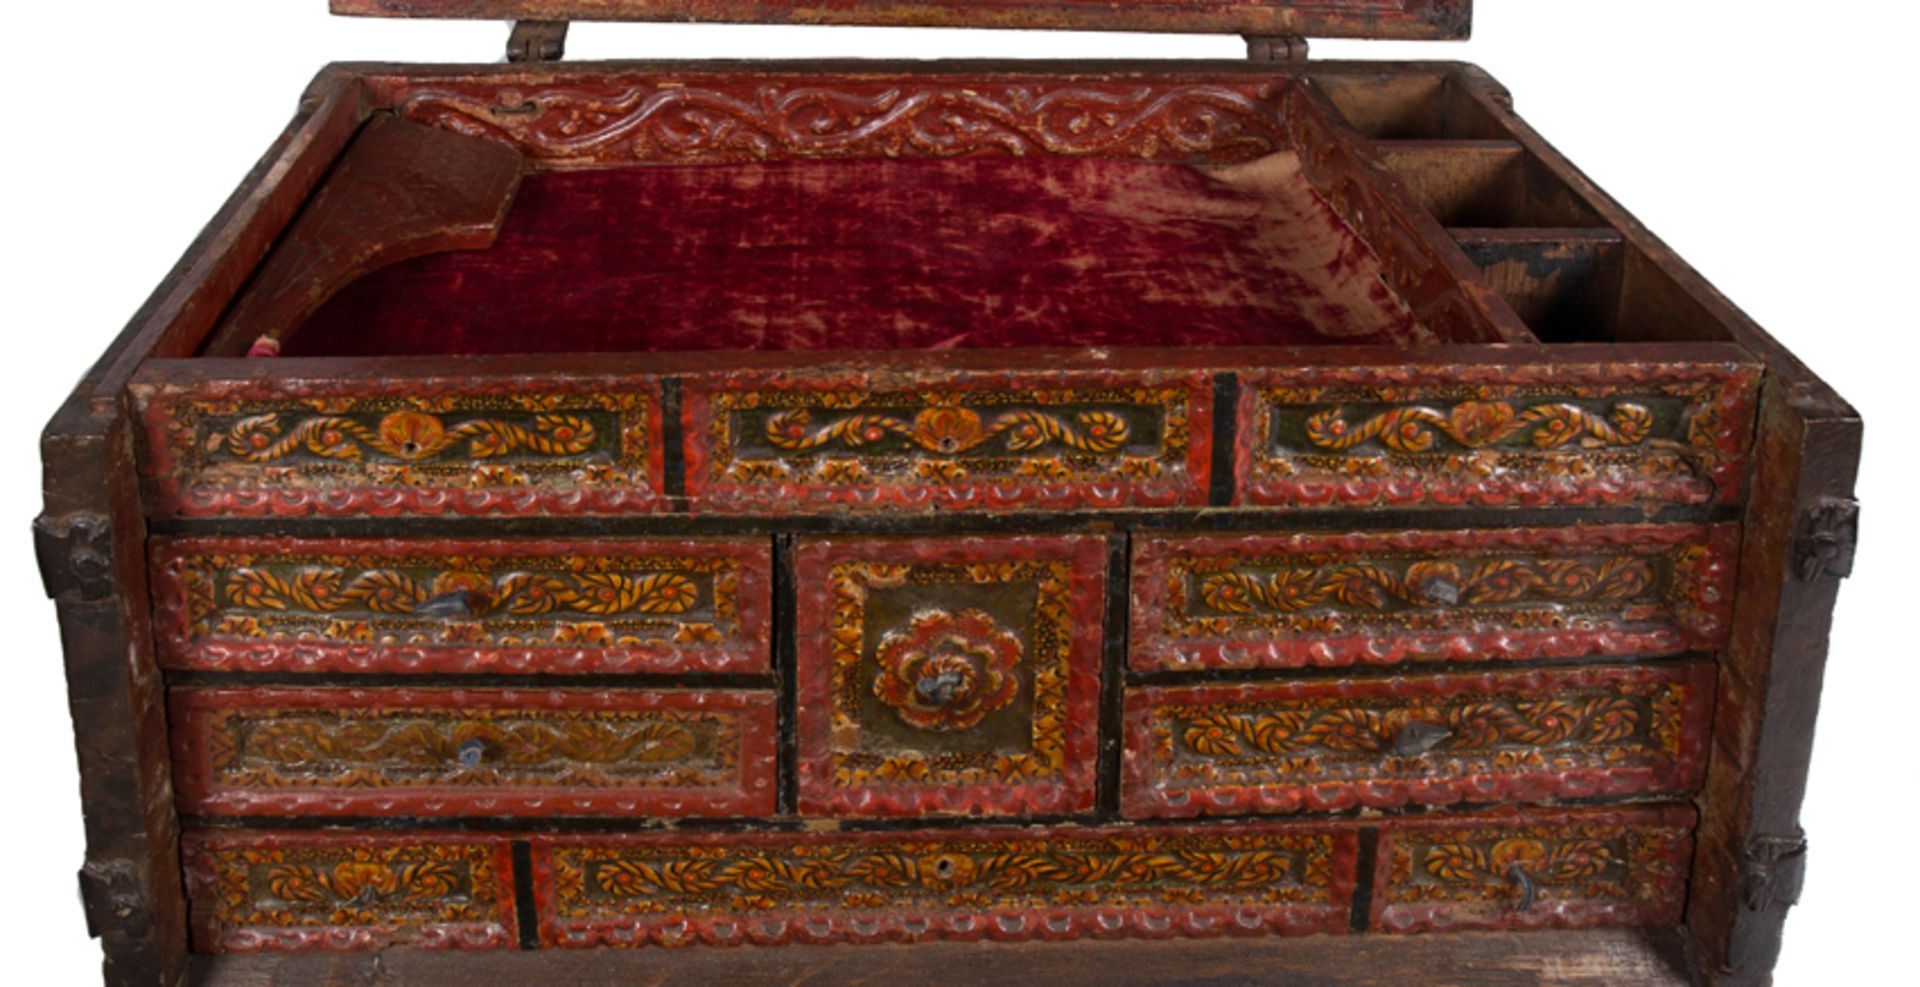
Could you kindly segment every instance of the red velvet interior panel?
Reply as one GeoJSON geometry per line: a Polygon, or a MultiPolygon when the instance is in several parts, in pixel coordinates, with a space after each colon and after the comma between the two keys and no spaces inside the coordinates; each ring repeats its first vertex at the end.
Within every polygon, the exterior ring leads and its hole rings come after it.
{"type": "Polygon", "coordinates": [[[287,356],[641,351],[1372,343],[1406,344],[1433,341],[1380,279],[1377,259],[1300,176],[1296,157],[1285,153],[1226,167],[1060,158],[887,160],[646,167],[529,175],[494,247],[409,260],[371,274],[342,291],[285,342],[287,356]]]}

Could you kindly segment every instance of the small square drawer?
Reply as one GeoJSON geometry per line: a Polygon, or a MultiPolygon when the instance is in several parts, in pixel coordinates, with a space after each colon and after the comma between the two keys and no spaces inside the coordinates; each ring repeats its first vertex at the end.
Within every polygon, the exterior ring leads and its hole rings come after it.
{"type": "Polygon", "coordinates": [[[587,835],[534,837],[532,847],[542,946],[565,947],[998,940],[1332,933],[1347,932],[1357,867],[1357,836],[1351,828],[1266,823],[1230,828],[1188,826],[1015,828],[995,826],[901,832],[587,835]]]}
{"type": "Polygon", "coordinates": [[[1420,677],[1138,689],[1127,695],[1122,797],[1124,812],[1131,818],[1311,811],[1684,792],[1699,786],[1706,759],[1715,669],[1708,661],[1669,666],[1623,666],[1420,677]]]}
{"type": "Polygon", "coordinates": [[[1395,932],[1619,926],[1668,926],[1681,922],[1697,814],[1687,805],[1553,812],[1531,811],[1476,818],[1400,820],[1383,827],[1378,849],[1372,920],[1374,929],[1395,932]]]}
{"type": "Polygon", "coordinates": [[[1285,668],[1427,661],[1513,660],[1598,655],[1655,655],[1716,648],[1726,640],[1739,531],[1735,525],[1626,525],[1554,528],[1145,538],[1137,542],[1132,577],[1130,667],[1141,672],[1236,668],[1285,668]]]}
{"type": "Polygon", "coordinates": [[[798,808],[807,815],[906,816],[939,813],[1005,814],[1084,811],[1093,808],[1108,541],[1094,536],[806,541],[796,551],[798,808]]]}
{"type": "Polygon", "coordinates": [[[170,669],[326,672],[507,673],[766,673],[770,666],[770,543],[764,540],[544,540],[193,538],[155,541],[153,585],[161,665],[170,669]]]}
{"type": "Polygon", "coordinates": [[[181,849],[190,911],[193,948],[199,952],[295,951],[374,949],[397,945],[435,949],[483,949],[516,947],[516,901],[509,840],[455,833],[366,834],[191,831],[183,835],[181,849]]]}
{"type": "Polygon", "coordinates": [[[766,815],[774,811],[775,701],[771,691],[679,690],[640,691],[298,688],[197,688],[173,690],[170,699],[176,790],[182,812],[215,815],[366,815],[423,817],[580,814],[665,817],[766,815]]]}

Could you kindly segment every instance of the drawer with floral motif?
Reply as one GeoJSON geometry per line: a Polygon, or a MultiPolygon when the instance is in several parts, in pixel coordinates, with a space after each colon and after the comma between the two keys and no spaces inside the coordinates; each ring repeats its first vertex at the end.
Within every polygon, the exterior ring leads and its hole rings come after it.
{"type": "Polygon", "coordinates": [[[161,665],[171,669],[212,671],[469,673],[768,672],[770,665],[770,545],[767,539],[540,540],[219,538],[158,539],[153,549],[152,578],[161,665]]]}
{"type": "Polygon", "coordinates": [[[1397,678],[1372,678],[1141,688],[1127,693],[1123,789],[1124,810],[1131,817],[1312,811],[1688,792],[1699,785],[1706,763],[1714,683],[1712,663],[1697,661],[1675,665],[1615,666],[1397,678]]]}
{"type": "Polygon", "coordinates": [[[1235,535],[1155,536],[1136,539],[1133,567],[1130,666],[1139,672],[1158,671],[1583,657],[1591,655],[1657,655],[1716,648],[1727,636],[1739,529],[1733,525],[1627,525],[1586,527],[1235,535]]]}
{"type": "Polygon", "coordinates": [[[769,815],[775,807],[775,701],[772,691],[675,689],[639,691],[410,688],[246,688],[175,688],[170,699],[176,787],[182,812],[216,815],[400,815],[414,817],[589,814],[664,817],[769,815]]]}
{"type": "Polygon", "coordinates": [[[183,835],[181,848],[194,949],[204,952],[371,949],[398,946],[462,950],[504,948],[515,946],[518,904],[510,842],[496,837],[437,832],[379,834],[216,831],[191,831],[183,835]]]}
{"type": "Polygon", "coordinates": [[[1424,818],[1393,821],[1381,829],[1372,900],[1372,925],[1379,930],[1399,932],[1465,929],[1669,925],[1681,920],[1697,817],[1691,806],[1663,805],[1602,810],[1513,812],[1478,818],[1424,818]]]}
{"type": "Polygon", "coordinates": [[[1346,932],[1355,877],[1357,834],[1350,829],[1267,824],[1239,828],[997,827],[882,833],[536,837],[531,845],[542,945],[569,947],[862,941],[1062,939],[1086,936],[1204,936],[1346,932]]]}
{"type": "Polygon", "coordinates": [[[800,542],[795,549],[798,805],[802,813],[845,816],[1086,812],[1094,807],[1100,726],[1106,573],[1112,547],[1104,537],[1071,536],[892,539],[817,539],[800,542]]]}

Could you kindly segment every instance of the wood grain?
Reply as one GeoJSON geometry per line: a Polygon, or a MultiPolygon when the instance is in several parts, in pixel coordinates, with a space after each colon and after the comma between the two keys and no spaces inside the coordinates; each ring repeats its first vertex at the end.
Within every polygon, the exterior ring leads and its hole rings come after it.
{"type": "Polygon", "coordinates": [[[1471,25],[1472,0],[1345,0],[1335,3],[1288,0],[1184,0],[1178,3],[1117,3],[1112,0],[871,0],[829,3],[782,0],[333,0],[332,9],[337,14],[506,20],[699,21],[721,22],[880,25],[1277,34],[1318,37],[1365,37],[1415,39],[1466,38],[1471,25]]]}
{"type": "MultiPolygon", "coordinates": [[[[487,982],[594,987],[614,983],[639,987],[680,987],[838,984],[847,987],[934,983],[955,987],[1003,987],[1008,984],[1048,984],[1057,987],[1224,987],[1228,985],[1283,985],[1290,987],[1418,984],[1422,987],[1677,987],[1688,982],[1674,958],[1679,946],[1671,934],[1614,930],[1576,933],[1456,934],[1358,939],[1340,936],[1279,939],[998,944],[994,943],[781,947],[774,963],[766,950],[705,948],[628,952],[555,952],[489,953],[483,960],[487,982]]],[[[195,969],[196,987],[355,987],[403,983],[417,987],[471,987],[476,969],[473,957],[394,950],[362,955],[252,955],[203,959],[195,969]]]]}

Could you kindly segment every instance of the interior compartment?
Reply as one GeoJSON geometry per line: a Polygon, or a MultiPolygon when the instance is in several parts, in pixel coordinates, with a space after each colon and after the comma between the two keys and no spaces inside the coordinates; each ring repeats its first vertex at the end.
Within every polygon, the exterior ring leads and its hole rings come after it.
{"type": "Polygon", "coordinates": [[[1377,141],[1377,150],[1418,200],[1444,225],[1452,227],[1605,227],[1603,219],[1570,187],[1518,144],[1509,140],[1476,141],[1377,141]]]}
{"type": "Polygon", "coordinates": [[[1522,230],[1456,230],[1459,245],[1481,270],[1491,287],[1504,297],[1524,322],[1545,342],[1597,341],[1612,338],[1616,329],[1626,247],[1614,230],[1522,230]]]}
{"type": "Polygon", "coordinates": [[[1297,81],[1264,75],[1129,80],[1111,85],[1010,76],[944,77],[913,82],[875,77],[825,91],[813,77],[742,80],[638,74],[596,80],[598,90],[428,91],[415,106],[370,121],[227,312],[203,354],[362,357],[522,353],[1366,344],[1404,346],[1530,340],[1511,313],[1472,288],[1471,269],[1398,188],[1380,182],[1364,141],[1297,81]]]}
{"type": "Polygon", "coordinates": [[[1221,166],[1062,157],[814,161],[652,166],[528,174],[492,248],[431,254],[383,268],[342,290],[284,343],[285,355],[352,355],[645,351],[1363,343],[1407,345],[1436,341],[1384,282],[1381,261],[1304,178],[1298,156],[1283,150],[1251,161],[1221,166]]]}
{"type": "Polygon", "coordinates": [[[1684,290],[1669,273],[1612,229],[1474,229],[1452,229],[1454,237],[1488,282],[1543,342],[1648,341],[1674,342],[1728,339],[1728,330],[1692,294],[1684,290]]]}
{"type": "Polygon", "coordinates": [[[1359,132],[1373,140],[1478,140],[1507,139],[1512,137],[1502,124],[1446,74],[1416,75],[1383,71],[1379,73],[1326,74],[1315,77],[1315,84],[1359,132]]]}

